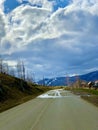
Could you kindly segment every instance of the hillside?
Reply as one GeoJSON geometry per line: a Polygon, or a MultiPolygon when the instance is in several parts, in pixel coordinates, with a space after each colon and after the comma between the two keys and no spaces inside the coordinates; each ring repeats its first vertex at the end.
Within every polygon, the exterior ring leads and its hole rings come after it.
{"type": "Polygon", "coordinates": [[[83,75],[74,76],[70,77],[59,77],[48,79],[49,78],[45,79],[43,80],[45,81],[41,80],[37,83],[42,85],[43,83],[48,86],[65,86],[69,83],[67,82],[71,83],[75,82],[77,79],[77,78],[81,80],[88,81],[86,82],[98,80],[98,71],[93,71],[95,72],[91,72],[83,75]]]}
{"type": "Polygon", "coordinates": [[[48,90],[49,90],[49,88],[36,85],[36,84],[27,83],[26,81],[10,76],[5,74],[0,74],[0,112],[5,110],[9,108],[22,103],[37,96],[38,95],[48,90]]]}

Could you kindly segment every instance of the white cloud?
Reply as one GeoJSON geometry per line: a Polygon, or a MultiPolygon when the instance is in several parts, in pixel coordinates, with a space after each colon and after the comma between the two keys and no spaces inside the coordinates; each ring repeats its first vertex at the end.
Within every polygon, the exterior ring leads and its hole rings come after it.
{"type": "Polygon", "coordinates": [[[1,24],[2,25],[6,24],[6,27],[2,26],[0,30],[1,38],[4,37],[2,40],[2,53],[9,54],[14,54],[16,58],[17,57],[22,57],[28,60],[28,64],[29,68],[34,68],[34,70],[40,75],[44,75],[41,73],[45,73],[45,75],[51,75],[51,73],[66,73],[64,72],[68,71],[71,73],[79,73],[83,72],[87,70],[92,70],[90,69],[95,68],[98,64],[96,60],[97,58],[98,38],[97,33],[98,35],[98,3],[97,1],[85,0],[73,0],[73,2],[69,5],[67,7],[58,9],[56,12],[51,12],[48,7],[47,9],[46,6],[47,2],[51,3],[50,2],[45,0],[46,1],[37,0],[39,1],[31,0],[33,1],[28,1],[34,4],[41,4],[42,6],[41,8],[33,7],[29,5],[22,5],[13,10],[10,14],[7,15],[6,19],[3,18],[4,14],[1,16],[0,14],[1,22],[0,20],[1,24]],[[7,34],[4,38],[5,32],[4,34],[1,30],[5,30],[3,31],[8,33],[7,34]],[[7,17],[8,19],[8,24],[7,21],[7,17]]]}
{"type": "Polygon", "coordinates": [[[7,62],[9,66],[13,66],[13,67],[17,65],[17,61],[12,60],[8,60],[5,62],[7,62]]]}
{"type": "Polygon", "coordinates": [[[20,3],[22,3],[24,1],[22,0],[16,0],[20,3]]]}
{"type": "Polygon", "coordinates": [[[42,6],[42,8],[45,8],[51,11],[52,9],[52,2],[51,2],[47,0],[28,0],[31,4],[36,5],[42,6]]]}
{"type": "Polygon", "coordinates": [[[5,36],[6,32],[6,22],[4,14],[1,9],[0,12],[0,44],[1,46],[1,41],[4,36],[5,36]]]}
{"type": "Polygon", "coordinates": [[[83,9],[85,11],[92,12],[90,13],[97,14],[98,16],[98,1],[96,0],[72,0],[72,4],[71,7],[75,9],[83,9]]]}
{"type": "Polygon", "coordinates": [[[32,6],[40,7],[46,9],[50,11],[52,11],[53,7],[53,2],[52,1],[44,0],[17,0],[19,3],[26,2],[30,3],[32,6]]]}
{"type": "Polygon", "coordinates": [[[4,2],[7,0],[0,0],[0,11],[2,9],[3,11],[4,7],[4,2]]]}
{"type": "Polygon", "coordinates": [[[7,25],[7,32],[8,32],[5,38],[4,39],[2,44],[6,44],[7,41],[7,45],[9,44],[15,47],[15,49],[18,48],[22,48],[20,47],[28,44],[29,44],[30,41],[37,38],[38,37],[40,37],[41,33],[40,35],[41,31],[43,34],[43,31],[41,29],[44,23],[47,19],[50,14],[50,12],[48,10],[40,8],[34,7],[32,7],[28,5],[26,6],[21,6],[15,9],[14,11],[9,14],[8,13],[8,18],[10,21],[7,25]]]}

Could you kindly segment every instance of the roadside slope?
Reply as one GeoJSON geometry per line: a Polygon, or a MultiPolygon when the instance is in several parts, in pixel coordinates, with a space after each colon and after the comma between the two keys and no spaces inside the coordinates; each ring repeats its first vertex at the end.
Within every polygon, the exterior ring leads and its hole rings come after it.
{"type": "Polygon", "coordinates": [[[28,83],[25,81],[18,78],[13,77],[5,74],[0,74],[0,112],[1,112],[12,107],[22,103],[35,97],[38,95],[43,93],[50,89],[48,86],[48,88],[46,87],[39,86],[35,84],[28,83]]]}

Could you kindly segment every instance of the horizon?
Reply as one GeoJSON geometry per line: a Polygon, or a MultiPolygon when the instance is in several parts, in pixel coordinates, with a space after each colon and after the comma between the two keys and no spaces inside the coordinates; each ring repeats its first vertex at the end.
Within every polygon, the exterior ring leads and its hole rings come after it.
{"type": "Polygon", "coordinates": [[[89,73],[77,74],[69,75],[67,74],[64,76],[51,77],[46,78],[48,77],[42,77],[42,78],[37,80],[37,82],[42,80],[45,79],[43,80],[50,79],[61,78],[65,78],[69,77],[70,78],[75,77],[75,76],[79,78],[79,76],[81,76],[86,75],[91,73],[98,72],[98,70],[94,70],[96,71],[87,72],[89,73]]]}

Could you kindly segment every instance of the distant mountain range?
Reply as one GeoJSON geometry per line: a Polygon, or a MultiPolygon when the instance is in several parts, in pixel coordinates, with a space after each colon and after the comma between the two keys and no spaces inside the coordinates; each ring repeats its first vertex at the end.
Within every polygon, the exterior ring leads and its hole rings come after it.
{"type": "Polygon", "coordinates": [[[98,80],[98,71],[94,71],[83,75],[74,76],[70,77],[58,77],[49,79],[47,78],[44,79],[39,81],[38,84],[42,85],[51,86],[64,86],[70,83],[72,83],[76,81],[78,79],[89,82],[89,81],[93,81],[98,80]]]}

